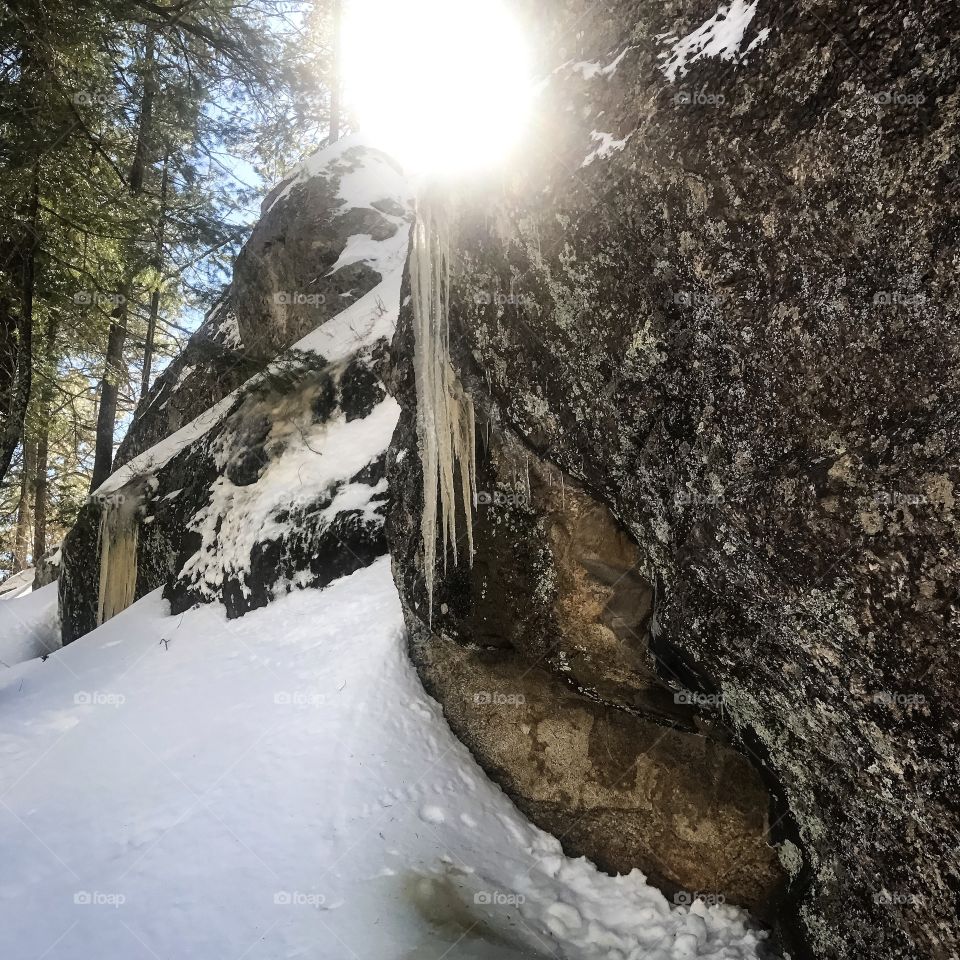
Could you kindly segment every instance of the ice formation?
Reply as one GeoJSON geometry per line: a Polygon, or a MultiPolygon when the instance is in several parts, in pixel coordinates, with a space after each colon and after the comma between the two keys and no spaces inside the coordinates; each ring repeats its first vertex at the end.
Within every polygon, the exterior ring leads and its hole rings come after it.
{"type": "Polygon", "coordinates": [[[472,400],[467,396],[452,367],[449,351],[449,246],[446,221],[441,209],[422,196],[418,201],[410,258],[410,275],[415,338],[414,357],[418,413],[417,429],[423,473],[423,506],[421,526],[425,578],[431,622],[432,614],[438,521],[442,536],[444,565],[449,547],[457,563],[456,517],[458,492],[457,473],[459,468],[459,494],[465,518],[469,561],[473,561],[472,509],[476,492],[475,420],[472,400]]]}
{"type": "Polygon", "coordinates": [[[105,497],[102,502],[99,531],[100,567],[97,624],[102,624],[134,603],[137,574],[138,514],[138,504],[121,495],[105,497]]]}

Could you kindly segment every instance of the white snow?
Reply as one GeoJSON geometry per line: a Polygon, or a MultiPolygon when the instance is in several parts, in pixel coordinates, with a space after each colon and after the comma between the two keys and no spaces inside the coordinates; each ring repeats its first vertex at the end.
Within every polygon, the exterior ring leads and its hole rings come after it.
{"type": "Polygon", "coordinates": [[[200,439],[214,427],[226,416],[237,397],[238,391],[234,391],[189,423],[128,462],[117,470],[94,491],[94,495],[105,495],[119,490],[133,479],[158,471],[180,452],[194,442],[200,439]]]}
{"type": "Polygon", "coordinates": [[[387,198],[406,200],[410,195],[408,180],[385,154],[370,147],[361,134],[353,134],[319,150],[305,159],[291,174],[290,181],[272,202],[266,213],[289,195],[294,187],[313,177],[327,174],[334,170],[339,176],[338,198],[342,201],[342,210],[354,207],[368,207],[374,202],[387,198]],[[351,170],[351,159],[343,156],[354,147],[362,147],[365,151],[363,161],[351,170]]]}
{"type": "Polygon", "coordinates": [[[195,372],[197,366],[188,364],[183,367],[178,376],[172,388],[174,391],[180,388],[185,381],[195,372]]]}
{"type": "Polygon", "coordinates": [[[54,582],[38,589],[0,603],[0,666],[7,667],[47,654],[61,646],[58,607],[58,584],[54,582]]]}
{"type": "Polygon", "coordinates": [[[611,62],[604,66],[598,61],[578,61],[569,66],[572,70],[580,72],[585,80],[590,80],[597,76],[609,77],[615,74],[621,62],[630,50],[635,48],[631,45],[627,45],[611,62]]]}
{"type": "MultiPolygon", "coordinates": [[[[344,413],[325,423],[313,423],[309,407],[298,421],[279,419],[274,422],[269,439],[270,444],[284,443],[282,452],[272,457],[255,483],[238,487],[222,474],[211,484],[209,501],[194,518],[190,527],[200,533],[202,540],[198,551],[187,560],[178,576],[191,582],[204,594],[213,598],[227,577],[249,571],[254,545],[282,537],[290,523],[277,518],[299,502],[304,507],[363,469],[387,448],[399,416],[399,404],[391,397],[386,397],[366,417],[348,422],[344,413]]],[[[372,496],[385,492],[385,487],[349,483],[338,491],[332,503],[320,517],[328,525],[342,509],[364,509],[364,522],[382,525],[385,519],[369,508],[372,496]]],[[[232,451],[226,447],[215,454],[220,461],[228,462],[232,451]]]]}
{"type": "Polygon", "coordinates": [[[0,584],[0,600],[10,599],[23,596],[31,592],[36,570],[32,566],[11,575],[0,584]]]}
{"type": "MultiPolygon", "coordinates": [[[[658,55],[665,61],[660,67],[671,82],[687,73],[691,64],[708,57],[718,57],[725,60],[737,59],[746,32],[757,10],[759,0],[749,3],[744,0],[732,0],[729,4],[722,5],[713,16],[689,34],[683,38],[669,37],[663,38],[672,44],[671,49],[658,55]]],[[[744,53],[748,52],[769,36],[769,28],[761,31],[744,53]]]]}
{"type": "Polygon", "coordinates": [[[0,829],[4,866],[0,879],[0,956],[14,960],[279,960],[287,957],[322,960],[501,960],[530,956],[571,960],[668,960],[693,956],[725,960],[756,957],[759,940],[738,910],[724,906],[673,907],[636,872],[614,879],[562,854],[559,842],[530,825],[486,777],[447,728],[440,707],[425,694],[406,655],[401,612],[387,557],[323,590],[300,590],[238,620],[227,621],[220,605],[203,606],[172,618],[158,591],[54,655],[0,672],[0,829]]]}
{"type": "Polygon", "coordinates": [[[605,159],[614,152],[623,150],[631,138],[633,134],[628,134],[624,139],[617,139],[611,134],[593,130],[590,137],[599,144],[583,161],[580,167],[587,167],[597,159],[605,159]]]}

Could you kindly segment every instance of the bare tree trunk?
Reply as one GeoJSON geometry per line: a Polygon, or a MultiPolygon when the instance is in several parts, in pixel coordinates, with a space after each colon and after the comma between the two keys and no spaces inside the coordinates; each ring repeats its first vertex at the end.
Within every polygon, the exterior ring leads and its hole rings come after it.
{"type": "Polygon", "coordinates": [[[4,411],[5,421],[0,434],[0,483],[5,477],[14,453],[23,435],[24,422],[29,404],[32,381],[33,346],[32,341],[36,255],[39,244],[39,215],[40,161],[34,162],[30,195],[27,205],[27,216],[25,245],[26,249],[22,271],[21,308],[16,330],[17,337],[15,381],[9,394],[7,407],[4,411]]]}
{"type": "Polygon", "coordinates": [[[53,386],[56,375],[56,348],[57,326],[56,315],[51,313],[46,332],[46,348],[45,379],[41,394],[37,442],[36,475],[34,494],[34,537],[33,552],[34,564],[37,564],[46,551],[47,495],[47,479],[50,417],[53,398],[53,386]]]}
{"type": "MultiPolygon", "coordinates": [[[[99,390],[94,463],[90,490],[94,491],[108,478],[112,470],[114,438],[119,387],[126,377],[123,356],[128,324],[128,301],[133,293],[134,253],[131,243],[127,275],[119,304],[112,312],[103,376],[99,390]]],[[[130,194],[137,196],[142,193],[152,129],[152,110],[155,88],[153,70],[155,55],[155,37],[152,29],[147,30],[144,61],[143,88],[139,116],[137,142],[129,175],[130,194]]]]}
{"type": "Polygon", "coordinates": [[[40,423],[37,441],[36,466],[34,492],[34,526],[33,561],[35,566],[46,552],[47,492],[48,449],[49,435],[49,423],[45,420],[40,423]]]}
{"type": "Polygon", "coordinates": [[[329,143],[333,143],[340,139],[341,115],[341,74],[340,56],[342,0],[332,0],[332,45],[331,66],[330,99],[329,143]]]}
{"type": "Polygon", "coordinates": [[[95,454],[91,485],[91,492],[96,490],[110,475],[112,468],[114,437],[118,394],[120,385],[127,375],[124,367],[123,352],[126,338],[128,314],[125,294],[124,299],[112,312],[105,361],[104,375],[101,381],[95,438],[95,454]]]}
{"type": "Polygon", "coordinates": [[[17,513],[17,522],[14,551],[14,561],[18,570],[26,569],[30,565],[29,558],[33,520],[32,510],[36,462],[37,445],[35,439],[26,439],[23,445],[23,466],[21,480],[21,489],[17,513]]]}
{"type": "Polygon", "coordinates": [[[158,318],[161,291],[159,285],[159,279],[163,266],[163,248],[165,229],[166,207],[168,187],[168,172],[169,154],[164,159],[161,181],[159,214],[157,227],[153,266],[156,272],[158,285],[151,295],[150,309],[145,341],[143,369],[140,396],[140,403],[144,401],[149,391],[156,326],[158,318]]]}

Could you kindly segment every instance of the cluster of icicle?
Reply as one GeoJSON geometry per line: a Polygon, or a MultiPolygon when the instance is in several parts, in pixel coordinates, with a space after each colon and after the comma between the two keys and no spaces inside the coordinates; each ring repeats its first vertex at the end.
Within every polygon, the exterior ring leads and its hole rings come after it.
{"type": "Polygon", "coordinates": [[[138,518],[136,504],[122,497],[106,497],[102,504],[99,530],[100,568],[97,625],[102,624],[131,605],[134,601],[137,575],[138,518]]]}
{"type": "Polygon", "coordinates": [[[423,473],[424,501],[421,524],[424,558],[424,568],[431,623],[432,616],[438,521],[442,535],[444,568],[449,547],[457,563],[456,512],[458,493],[465,516],[469,561],[473,561],[472,513],[476,495],[475,424],[473,401],[464,392],[450,361],[448,312],[450,283],[449,246],[445,218],[422,197],[418,202],[409,264],[415,334],[414,356],[418,413],[418,437],[423,473]]]}

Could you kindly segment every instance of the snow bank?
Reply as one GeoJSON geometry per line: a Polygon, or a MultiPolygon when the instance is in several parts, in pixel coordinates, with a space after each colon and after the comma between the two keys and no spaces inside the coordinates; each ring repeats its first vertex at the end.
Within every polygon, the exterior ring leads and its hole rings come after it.
{"type": "Polygon", "coordinates": [[[32,591],[32,587],[35,577],[35,568],[29,567],[10,576],[0,584],[0,600],[11,599],[24,596],[32,591]]]}
{"type": "Polygon", "coordinates": [[[447,728],[438,705],[425,695],[405,653],[400,607],[387,558],[322,590],[300,590],[238,620],[227,621],[220,606],[204,606],[172,618],[158,591],[53,656],[0,672],[0,834],[5,838],[0,898],[0,957],[56,960],[147,960],[153,958],[248,960],[374,960],[559,957],[575,960],[664,960],[683,957],[753,958],[759,941],[740,912],[727,907],[672,907],[636,873],[616,879],[600,874],[586,861],[565,858],[557,841],[528,824],[499,789],[490,783],[447,728]]]}
{"type": "Polygon", "coordinates": [[[39,589],[0,603],[0,666],[7,667],[50,653],[61,646],[56,581],[39,589]]]}

